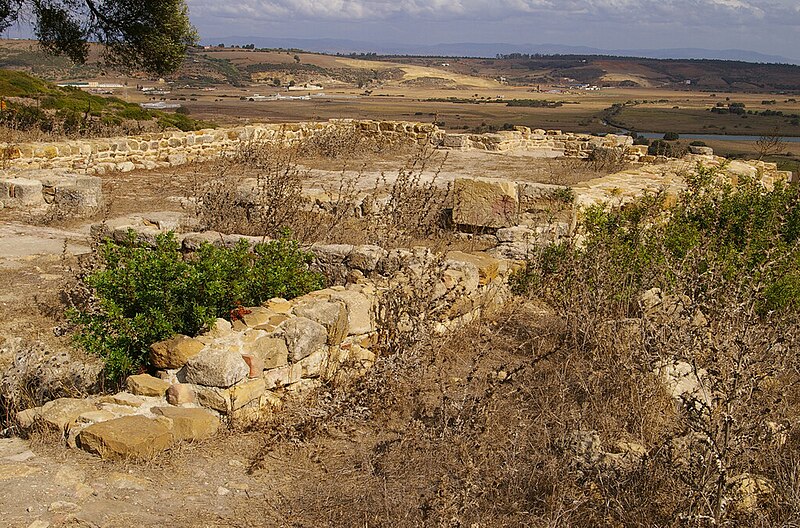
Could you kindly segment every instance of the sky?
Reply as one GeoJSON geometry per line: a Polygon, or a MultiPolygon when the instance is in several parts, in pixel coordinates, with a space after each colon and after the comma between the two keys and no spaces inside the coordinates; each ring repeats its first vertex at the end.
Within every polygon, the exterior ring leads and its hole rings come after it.
{"type": "Polygon", "coordinates": [[[225,0],[187,0],[191,19],[204,39],[231,36],[244,36],[294,38],[331,38],[386,43],[432,44],[462,42],[525,44],[552,44],[586,46],[604,49],[655,49],[676,48],[739,49],[800,59],[800,0],[426,0],[225,0]]]}

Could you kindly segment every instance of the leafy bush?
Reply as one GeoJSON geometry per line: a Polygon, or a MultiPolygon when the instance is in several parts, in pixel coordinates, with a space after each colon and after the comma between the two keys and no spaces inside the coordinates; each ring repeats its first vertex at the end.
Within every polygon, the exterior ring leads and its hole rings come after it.
{"type": "MultiPolygon", "coordinates": [[[[652,421],[635,435],[648,454],[648,459],[631,472],[616,476],[622,485],[606,489],[605,503],[627,504],[618,514],[623,518],[641,495],[642,485],[633,484],[638,475],[662,475],[644,485],[652,495],[640,503],[642,517],[618,525],[670,525],[669,518],[682,518],[686,526],[778,526],[797,513],[792,501],[797,477],[786,473],[783,464],[797,464],[797,446],[781,448],[764,424],[774,424],[790,438],[797,438],[796,417],[800,409],[794,396],[800,369],[800,356],[796,354],[800,325],[800,188],[780,185],[768,190],[756,178],[740,178],[734,183],[716,170],[700,168],[686,179],[688,188],[668,210],[664,194],[651,195],[620,208],[593,207],[585,213],[583,243],[554,245],[541,249],[514,281],[514,288],[547,302],[566,323],[564,343],[579,358],[591,358],[592,379],[600,380],[594,389],[581,387],[582,401],[592,401],[576,420],[580,425],[593,420],[600,436],[614,438],[631,434],[631,421],[624,408],[658,408],[665,391],[647,383],[663,383],[663,366],[678,361],[692,370],[688,377],[703,387],[699,394],[673,394],[673,405],[664,406],[663,420],[652,421]],[[738,483],[754,474],[770,488],[752,509],[745,508],[738,483]],[[627,394],[626,387],[642,386],[627,394]],[[629,402],[614,410],[614,403],[629,402]]],[[[603,477],[587,477],[602,489],[603,477]]]]}
{"type": "Polygon", "coordinates": [[[679,139],[680,137],[678,133],[672,132],[668,132],[664,134],[663,139],[666,141],[675,141],[679,139]]]}
{"type": "Polygon", "coordinates": [[[736,185],[729,183],[717,170],[698,167],[695,174],[687,176],[688,189],[679,198],[674,208],[667,213],[664,209],[665,194],[657,194],[644,197],[622,208],[609,210],[600,205],[589,208],[584,215],[585,244],[582,248],[568,247],[550,248],[542,252],[537,263],[517,277],[521,284],[538,284],[548,278],[555,280],[553,293],[569,288],[570,281],[589,280],[629,307],[629,316],[635,314],[638,296],[643,289],[656,286],[666,290],[675,290],[686,277],[692,277],[691,295],[714,290],[722,283],[754,291],[759,314],[777,310],[800,311],[800,187],[779,184],[768,192],[756,178],[740,177],[736,185]],[[592,262],[607,262],[602,276],[588,277],[595,268],[592,262]],[[532,268],[540,275],[537,279],[527,276],[532,268]],[[552,254],[558,254],[563,265],[558,265],[552,254]]]}
{"type": "Polygon", "coordinates": [[[312,256],[300,250],[298,244],[287,237],[257,245],[252,249],[244,239],[232,248],[222,248],[206,243],[193,255],[184,256],[173,233],[159,235],[153,246],[145,245],[132,231],[124,244],[107,240],[99,246],[100,267],[82,278],[91,293],[90,301],[70,311],[70,318],[79,326],[75,338],[79,345],[104,359],[108,378],[116,379],[147,366],[149,345],[177,334],[195,335],[216,318],[229,316],[231,310],[239,306],[255,306],[273,297],[292,298],[323,287],[323,277],[307,268],[312,256]]]}
{"type": "Polygon", "coordinates": [[[648,148],[648,154],[656,156],[660,155],[673,158],[679,158],[686,154],[686,148],[679,144],[664,140],[657,139],[651,142],[648,148]]]}

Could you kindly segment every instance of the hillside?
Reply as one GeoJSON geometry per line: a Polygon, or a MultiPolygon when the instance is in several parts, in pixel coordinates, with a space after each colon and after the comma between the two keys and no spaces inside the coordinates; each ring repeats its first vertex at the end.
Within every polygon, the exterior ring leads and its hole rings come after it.
{"type": "Polygon", "coordinates": [[[186,131],[206,127],[210,124],[192,119],[181,113],[167,113],[143,109],[138,104],[126,102],[116,97],[103,97],[91,94],[75,88],[61,87],[20,71],[0,69],[0,98],[4,99],[5,107],[0,115],[0,124],[9,129],[22,132],[36,130],[46,133],[85,134],[117,133],[119,128],[126,129],[133,125],[139,129],[149,126],[162,129],[175,128],[186,131]]]}
{"type": "MultiPolygon", "coordinates": [[[[245,49],[216,46],[192,49],[183,67],[168,80],[203,86],[219,85],[244,86],[251,83],[278,85],[293,81],[297,83],[316,82],[364,86],[371,83],[401,85],[407,82],[414,84],[425,82],[452,87],[493,87],[501,76],[511,86],[562,85],[588,84],[601,86],[655,88],[703,91],[762,92],[800,93],[800,66],[785,64],[763,64],[724,60],[658,59],[587,55],[539,55],[509,54],[495,59],[442,57],[380,56],[372,53],[346,56],[307,53],[300,50],[245,49]]],[[[99,48],[93,47],[88,65],[75,66],[65,59],[47,56],[40,52],[33,41],[0,40],[0,67],[25,70],[52,80],[104,77],[111,78],[147,79],[139,73],[107,70],[99,62],[99,48]]]]}

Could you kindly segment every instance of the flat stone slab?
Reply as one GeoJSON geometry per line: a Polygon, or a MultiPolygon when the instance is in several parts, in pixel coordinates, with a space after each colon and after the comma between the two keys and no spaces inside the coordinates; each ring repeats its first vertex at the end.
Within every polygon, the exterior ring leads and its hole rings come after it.
{"type": "Polygon", "coordinates": [[[78,437],[78,445],[86,451],[100,456],[104,458],[148,458],[170,447],[174,440],[173,434],[165,424],[159,421],[140,416],[126,416],[119,418],[91,425],[82,430],[78,437]]]}
{"type": "Polygon", "coordinates": [[[180,441],[195,441],[207,439],[215,434],[220,426],[220,422],[219,418],[207,410],[198,408],[160,407],[152,408],[152,412],[157,415],[163,416],[171,420],[173,424],[172,431],[175,440],[180,441]]]}

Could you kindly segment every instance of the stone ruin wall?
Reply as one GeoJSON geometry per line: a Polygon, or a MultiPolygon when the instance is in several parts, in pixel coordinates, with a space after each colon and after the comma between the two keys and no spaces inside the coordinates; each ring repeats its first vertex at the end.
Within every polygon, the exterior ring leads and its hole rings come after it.
{"type": "MultiPolygon", "coordinates": [[[[458,178],[454,183],[453,218],[459,224],[481,228],[495,236],[498,245],[488,253],[450,253],[438,257],[425,248],[386,250],[376,246],[311,245],[316,267],[333,279],[334,286],[291,300],[274,299],[259,307],[248,307],[232,323],[219,319],[209,331],[197,337],[179,336],[153,345],[151,358],[156,374],[130,376],[122,393],[78,399],[64,398],[19,413],[16,420],[23,431],[42,426],[62,433],[68,444],[105,457],[147,457],[180,441],[205,439],[225,423],[247,423],[260,420],[280,408],[285,398],[311,389],[326,381],[361,376],[376,360],[383,299],[436,275],[430,300],[440,308],[435,321],[435,332],[444,333],[501,307],[509,295],[506,278],[532,246],[572,234],[580,207],[605,201],[623,201],[654,189],[680,190],[681,172],[698,163],[721,165],[725,161],[705,153],[659,165],[647,165],[567,188],[551,185],[486,178],[458,178]],[[566,189],[575,195],[571,201],[563,200],[566,189]]],[[[56,144],[56,155],[48,159],[52,169],[39,167],[28,174],[42,186],[29,191],[16,177],[0,181],[0,192],[36,203],[61,203],[72,195],[91,201],[93,188],[99,191],[99,177],[73,174],[81,169],[56,167],[60,163],[73,163],[84,154],[60,155],[56,144]]],[[[561,135],[524,131],[476,136],[460,135],[460,147],[430,124],[415,131],[413,124],[356,123],[386,133],[412,135],[416,141],[426,142],[439,137],[443,148],[480,148],[497,151],[525,148],[519,142],[529,142],[544,153],[561,149],[561,135]]],[[[168,155],[182,154],[183,158],[160,163],[185,162],[205,156],[214,156],[242,139],[238,134],[257,136],[258,127],[182,134],[168,155]],[[197,142],[204,135],[212,139],[197,142]]],[[[177,227],[174,222],[144,221],[137,225],[97,226],[93,230],[122,241],[131,227],[146,240],[177,227]]],[[[202,242],[230,245],[243,238],[254,244],[262,239],[206,232],[178,234],[184,251],[195,251],[202,242]]],[[[766,185],[786,176],[773,165],[753,161],[727,164],[728,175],[758,175],[766,185]]],[[[598,147],[619,146],[616,138],[592,138],[574,139],[581,146],[570,155],[583,155],[598,147]]],[[[118,150],[115,167],[149,151],[118,150]]],[[[295,140],[307,133],[301,124],[296,126],[295,140]]]]}
{"type": "MultiPolygon", "coordinates": [[[[154,344],[150,353],[155,375],[141,374],[128,377],[124,391],[111,395],[60,399],[17,413],[17,423],[23,431],[41,427],[61,434],[68,445],[108,458],[146,458],[178,442],[201,440],[213,435],[224,424],[247,424],[261,420],[280,409],[285,398],[299,395],[328,381],[345,381],[363,375],[376,361],[379,325],[400,323],[380,313],[381,299],[426,281],[432,272],[438,278],[428,294],[438,307],[433,331],[440,334],[469,322],[501,306],[509,295],[506,283],[510,263],[484,254],[453,252],[438,257],[426,248],[386,250],[376,246],[311,245],[316,267],[342,279],[333,286],[291,300],[273,299],[260,306],[246,308],[232,323],[219,318],[209,331],[196,337],[179,336],[154,344]]],[[[252,243],[261,239],[207,232],[178,235],[185,251],[193,251],[202,242],[230,245],[243,238],[252,243]]],[[[168,229],[145,224],[121,226],[105,233],[114,238],[123,238],[131,228],[147,239],[168,229]]]]}
{"type": "Polygon", "coordinates": [[[484,134],[450,134],[432,124],[413,122],[333,120],[326,122],[253,125],[188,132],[170,132],[120,138],[87,139],[50,143],[0,143],[0,208],[22,208],[35,211],[52,205],[69,210],[72,216],[90,215],[102,206],[101,179],[91,176],[117,171],[126,172],[138,169],[152,170],[214,159],[221,154],[234,151],[244,141],[272,141],[290,145],[336,129],[356,130],[386,138],[389,142],[429,144],[441,149],[474,150],[501,152],[524,150],[535,156],[548,157],[589,157],[597,148],[624,148],[631,161],[639,161],[647,152],[633,145],[630,137],[610,135],[602,137],[516,127],[513,131],[484,134]]]}
{"type": "MultiPolygon", "coordinates": [[[[415,122],[332,120],[324,122],[249,125],[240,127],[212,129],[188,132],[169,132],[121,138],[84,139],[54,143],[1,143],[2,165],[5,173],[35,169],[61,169],[87,174],[101,174],[108,171],[125,171],[162,168],[211,159],[223,152],[234,150],[242,141],[277,141],[288,145],[334,129],[353,129],[399,141],[433,145],[441,148],[465,150],[483,150],[499,152],[522,149],[539,153],[543,156],[566,156],[587,157],[597,147],[632,147],[632,139],[627,136],[608,135],[604,137],[540,130],[518,127],[512,131],[482,134],[450,134],[432,124],[415,122]]],[[[632,149],[630,154],[639,155],[639,150],[632,149]]]]}

